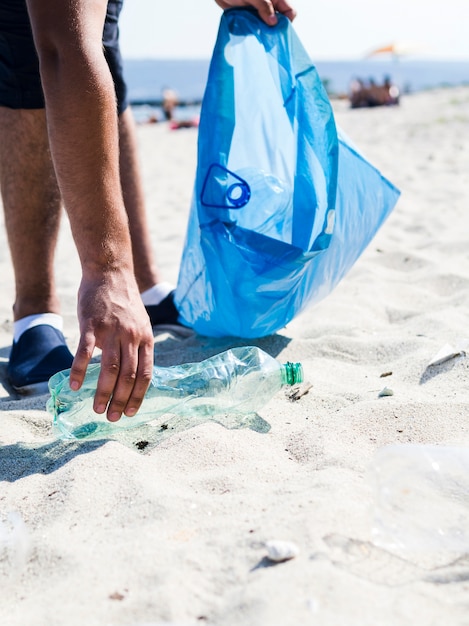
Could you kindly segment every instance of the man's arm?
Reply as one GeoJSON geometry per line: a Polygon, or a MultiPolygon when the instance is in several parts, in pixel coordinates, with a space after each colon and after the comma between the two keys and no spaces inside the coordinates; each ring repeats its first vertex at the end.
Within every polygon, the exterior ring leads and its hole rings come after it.
{"type": "Polygon", "coordinates": [[[247,6],[251,6],[257,9],[261,18],[268,24],[273,25],[277,24],[277,19],[275,15],[276,11],[283,14],[292,21],[296,17],[296,12],[287,0],[215,0],[220,7],[224,9],[247,6]]]}
{"type": "Polygon", "coordinates": [[[81,335],[70,378],[72,388],[78,389],[82,384],[86,368],[95,347],[102,348],[101,371],[94,404],[97,413],[106,412],[111,422],[119,419],[122,413],[133,415],[138,409],[151,379],[153,363],[153,338],[149,320],[140,298],[133,271],[131,243],[119,177],[118,124],[114,89],[111,76],[103,54],[102,35],[107,2],[103,0],[26,0],[40,61],[41,75],[45,97],[49,139],[58,181],[82,265],[82,277],[78,300],[78,313],[81,335]]]}

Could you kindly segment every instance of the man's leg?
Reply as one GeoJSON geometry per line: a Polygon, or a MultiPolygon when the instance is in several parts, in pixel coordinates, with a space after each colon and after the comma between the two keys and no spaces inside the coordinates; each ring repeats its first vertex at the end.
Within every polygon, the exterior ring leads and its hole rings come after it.
{"type": "Polygon", "coordinates": [[[26,393],[46,391],[48,378],[58,371],[70,367],[73,357],[67,347],[61,329],[62,320],[59,315],[59,303],[56,291],[53,265],[61,212],[61,200],[49,151],[44,110],[38,109],[25,110],[0,107],[0,180],[7,233],[15,277],[16,294],[13,309],[15,324],[15,338],[10,356],[8,371],[11,384],[19,391],[26,393]]]}
{"type": "Polygon", "coordinates": [[[177,324],[178,313],[174,305],[173,292],[173,286],[166,282],[161,281],[152,248],[146,212],[143,185],[138,155],[135,124],[130,107],[127,107],[119,116],[120,168],[121,182],[125,206],[127,212],[132,243],[134,267],[136,277],[143,301],[153,326],[165,324],[177,324]]]}
{"type": "Polygon", "coordinates": [[[136,278],[141,293],[160,282],[160,275],[153,254],[146,213],[143,186],[137,149],[135,124],[130,107],[127,107],[124,112],[119,115],[120,174],[125,206],[128,215],[130,232],[133,245],[133,258],[136,278]]]}
{"type": "Polygon", "coordinates": [[[61,201],[49,150],[44,110],[15,110],[0,106],[0,178],[7,233],[15,275],[16,295],[13,308],[15,320],[31,315],[48,312],[59,313],[59,304],[55,287],[53,268],[54,254],[60,221],[61,201]]]}

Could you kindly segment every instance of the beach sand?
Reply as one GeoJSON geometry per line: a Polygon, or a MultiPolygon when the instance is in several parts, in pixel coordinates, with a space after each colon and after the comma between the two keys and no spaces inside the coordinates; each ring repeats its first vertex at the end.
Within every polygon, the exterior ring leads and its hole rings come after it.
{"type": "MultiPolygon", "coordinates": [[[[11,341],[14,286],[4,227],[0,231],[0,623],[5,626],[136,626],[213,624],[219,626],[278,626],[311,624],[348,626],[469,624],[469,554],[445,551],[401,552],[373,543],[373,507],[378,498],[370,472],[376,452],[387,444],[469,445],[468,362],[464,354],[429,368],[428,363],[446,343],[457,347],[468,336],[469,278],[468,234],[469,170],[469,87],[405,95],[399,107],[351,110],[343,100],[334,103],[338,123],[376,167],[403,192],[396,208],[352,270],[326,299],[306,310],[277,335],[253,342],[282,361],[301,361],[311,389],[294,402],[281,390],[260,414],[271,425],[268,433],[248,429],[230,430],[213,423],[166,432],[163,440],[142,447],[139,430],[123,441],[71,443],[54,440],[50,416],[45,410],[46,396],[23,399],[11,393],[4,377],[11,341]],[[297,557],[275,565],[266,558],[266,540],[292,541],[299,548],[297,557]],[[394,391],[392,396],[378,396],[385,386],[394,391]]],[[[170,131],[165,123],[138,127],[150,220],[156,251],[165,279],[176,282],[193,184],[196,159],[197,129],[170,131]]],[[[74,301],[81,272],[65,218],[57,258],[57,278],[62,300],[66,335],[73,349],[79,340],[74,301]]],[[[198,337],[179,338],[169,334],[158,337],[155,346],[156,363],[163,365],[200,360],[239,342],[198,337]]]]}

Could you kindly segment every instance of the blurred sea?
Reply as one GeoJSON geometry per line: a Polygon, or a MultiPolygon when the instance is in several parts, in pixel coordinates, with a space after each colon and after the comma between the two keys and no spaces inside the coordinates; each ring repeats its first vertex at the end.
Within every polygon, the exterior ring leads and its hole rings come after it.
{"type": "MultiPolygon", "coordinates": [[[[401,92],[406,93],[446,86],[469,84],[469,62],[455,61],[413,60],[401,59],[397,60],[369,59],[370,60],[326,61],[319,61],[314,64],[330,96],[345,94],[352,79],[358,77],[366,80],[372,78],[379,84],[387,74],[400,88],[401,92]]],[[[181,102],[188,103],[188,107],[179,108],[175,115],[184,118],[197,114],[199,104],[202,99],[209,68],[209,60],[137,60],[132,59],[124,62],[130,98],[139,119],[153,112],[161,119],[161,112],[158,105],[162,97],[162,92],[166,87],[176,91],[181,102]]]]}

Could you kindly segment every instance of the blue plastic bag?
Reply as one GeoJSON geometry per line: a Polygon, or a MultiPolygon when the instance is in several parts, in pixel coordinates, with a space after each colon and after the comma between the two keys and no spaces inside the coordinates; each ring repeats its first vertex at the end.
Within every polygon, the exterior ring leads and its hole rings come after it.
{"type": "Polygon", "coordinates": [[[266,26],[252,10],[232,9],[223,14],[212,59],[201,111],[198,142],[198,157],[195,187],[176,293],[176,304],[183,322],[201,334],[211,336],[261,337],[278,331],[307,305],[326,296],[347,272],[365,248],[397,201],[399,192],[337,132],[330,103],[317,73],[289,21],[280,15],[277,27],[266,26]]]}

